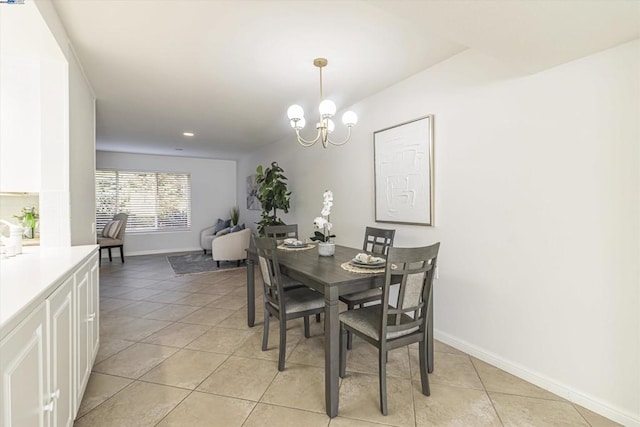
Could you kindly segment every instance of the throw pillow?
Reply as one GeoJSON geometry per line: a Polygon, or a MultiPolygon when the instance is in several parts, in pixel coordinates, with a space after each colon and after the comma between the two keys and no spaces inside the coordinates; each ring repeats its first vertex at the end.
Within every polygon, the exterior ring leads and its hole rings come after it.
{"type": "Polygon", "coordinates": [[[218,219],[218,220],[216,224],[215,232],[216,234],[220,231],[226,228],[230,227],[231,221],[230,219],[226,220],[218,219]]]}
{"type": "Polygon", "coordinates": [[[103,229],[102,233],[102,237],[110,238],[115,239],[117,236],[122,226],[122,222],[119,220],[112,220],[107,222],[107,223],[103,229]]]}
{"type": "Polygon", "coordinates": [[[245,225],[243,224],[241,225],[237,225],[232,227],[230,231],[231,233],[243,230],[244,228],[245,230],[245,225]]]}
{"type": "Polygon", "coordinates": [[[221,230],[216,233],[216,237],[222,236],[230,233],[231,232],[231,228],[229,227],[227,227],[221,230]]]}

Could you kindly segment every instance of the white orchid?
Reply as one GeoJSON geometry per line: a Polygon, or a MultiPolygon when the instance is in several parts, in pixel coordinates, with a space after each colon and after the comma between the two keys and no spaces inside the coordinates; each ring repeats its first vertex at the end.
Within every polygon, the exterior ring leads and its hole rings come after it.
{"type": "Polygon", "coordinates": [[[333,206],[333,194],[331,190],[326,190],[323,194],[323,207],[321,213],[322,217],[316,217],[314,220],[314,225],[316,229],[322,230],[322,232],[318,231],[315,232],[315,236],[310,239],[314,240],[318,240],[324,242],[329,242],[331,237],[335,237],[335,235],[331,235],[330,232],[332,228],[332,224],[329,219],[331,211],[331,207],[333,206]]]}
{"type": "Polygon", "coordinates": [[[321,214],[325,217],[329,217],[331,209],[333,205],[333,193],[329,190],[328,190],[323,193],[323,208],[321,212],[321,214]]]}
{"type": "Polygon", "coordinates": [[[327,223],[327,221],[325,218],[321,217],[316,217],[314,220],[314,226],[317,228],[324,228],[327,223]]]}

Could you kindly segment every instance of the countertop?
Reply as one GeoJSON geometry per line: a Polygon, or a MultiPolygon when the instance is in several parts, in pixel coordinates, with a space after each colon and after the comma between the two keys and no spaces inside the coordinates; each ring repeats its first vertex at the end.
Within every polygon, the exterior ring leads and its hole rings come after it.
{"type": "Polygon", "coordinates": [[[0,339],[3,337],[31,312],[39,303],[43,301],[58,287],[61,282],[76,266],[88,259],[98,249],[97,245],[49,248],[37,247],[29,247],[23,248],[23,254],[13,257],[0,260],[0,339]]]}

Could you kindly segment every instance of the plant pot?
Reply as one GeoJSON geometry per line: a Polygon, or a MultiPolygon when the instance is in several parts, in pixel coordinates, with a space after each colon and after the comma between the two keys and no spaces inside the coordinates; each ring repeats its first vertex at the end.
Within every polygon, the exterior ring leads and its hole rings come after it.
{"type": "Polygon", "coordinates": [[[321,256],[333,256],[335,253],[335,244],[333,243],[321,242],[317,244],[318,250],[318,254],[321,256]]]}

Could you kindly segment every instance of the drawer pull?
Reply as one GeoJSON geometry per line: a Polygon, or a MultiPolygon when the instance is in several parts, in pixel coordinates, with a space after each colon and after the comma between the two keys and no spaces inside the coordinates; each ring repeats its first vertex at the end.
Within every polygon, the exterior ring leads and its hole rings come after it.
{"type": "Polygon", "coordinates": [[[43,410],[46,412],[53,412],[54,407],[54,403],[52,400],[51,402],[43,407],[43,410]]]}

